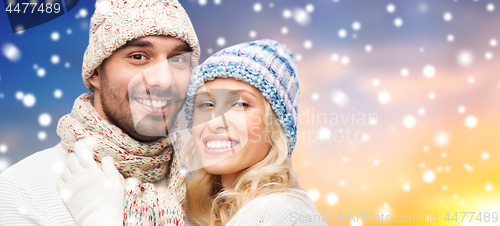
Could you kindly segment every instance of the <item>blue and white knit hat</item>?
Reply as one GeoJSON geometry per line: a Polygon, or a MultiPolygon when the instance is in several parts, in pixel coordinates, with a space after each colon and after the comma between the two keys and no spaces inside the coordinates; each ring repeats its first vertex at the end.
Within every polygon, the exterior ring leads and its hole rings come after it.
{"type": "Polygon", "coordinates": [[[279,119],[280,124],[285,130],[289,145],[288,153],[291,155],[297,139],[297,120],[299,93],[298,72],[296,63],[292,58],[293,56],[288,47],[273,40],[265,39],[240,44],[226,48],[216,53],[210,57],[194,71],[187,94],[186,107],[185,111],[188,124],[189,131],[192,132],[193,117],[194,109],[194,102],[197,91],[205,82],[218,78],[231,78],[243,81],[252,85],[262,91],[262,95],[270,102],[272,108],[279,119]]]}

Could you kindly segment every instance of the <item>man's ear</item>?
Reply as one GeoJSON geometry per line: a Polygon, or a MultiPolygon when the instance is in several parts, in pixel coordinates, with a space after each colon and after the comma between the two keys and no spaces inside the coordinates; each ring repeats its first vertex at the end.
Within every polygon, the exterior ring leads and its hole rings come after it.
{"type": "Polygon", "coordinates": [[[95,69],[93,74],[92,76],[88,78],[88,80],[95,88],[100,89],[100,85],[102,76],[102,67],[101,69],[102,64],[95,69]]]}

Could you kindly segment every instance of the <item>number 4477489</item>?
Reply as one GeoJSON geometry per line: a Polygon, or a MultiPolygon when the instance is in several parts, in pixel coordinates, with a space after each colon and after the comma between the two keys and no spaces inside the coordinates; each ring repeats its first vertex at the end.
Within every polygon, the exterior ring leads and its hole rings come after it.
{"type": "Polygon", "coordinates": [[[40,3],[38,6],[38,3],[18,3],[14,5],[16,6],[12,6],[12,2],[11,4],[10,2],[6,9],[7,12],[12,13],[35,13],[36,8],[37,12],[44,13],[59,13],[61,9],[60,4],[58,3],[50,4],[52,3],[46,3],[44,7],[44,3],[40,3]],[[31,11],[29,10],[31,7],[31,11]]]}
{"type": "Polygon", "coordinates": [[[462,218],[460,222],[472,222],[473,220],[481,222],[497,222],[498,220],[498,213],[496,212],[491,212],[493,213],[487,212],[479,212],[476,216],[476,212],[455,212],[451,219],[450,218],[450,214],[449,211],[443,219],[449,222],[450,220],[453,221],[458,222],[460,219],[459,220],[460,214],[462,218]]]}

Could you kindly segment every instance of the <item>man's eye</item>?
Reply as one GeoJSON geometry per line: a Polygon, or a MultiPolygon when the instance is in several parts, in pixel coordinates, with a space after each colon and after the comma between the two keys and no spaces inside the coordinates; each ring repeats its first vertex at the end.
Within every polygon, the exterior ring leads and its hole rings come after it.
{"type": "Polygon", "coordinates": [[[132,59],[139,60],[143,60],[147,59],[147,57],[141,54],[137,54],[130,56],[132,59]]]}
{"type": "Polygon", "coordinates": [[[179,56],[174,56],[176,57],[173,57],[167,60],[171,61],[169,62],[181,63],[185,63],[186,61],[187,60],[183,57],[179,56]]]}
{"type": "Polygon", "coordinates": [[[200,108],[210,108],[215,106],[211,103],[207,102],[202,102],[204,103],[201,103],[197,106],[200,108]]]}

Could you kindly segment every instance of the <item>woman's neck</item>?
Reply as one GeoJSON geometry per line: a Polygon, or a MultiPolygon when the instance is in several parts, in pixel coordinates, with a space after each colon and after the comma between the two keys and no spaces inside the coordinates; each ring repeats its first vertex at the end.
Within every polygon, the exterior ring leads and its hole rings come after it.
{"type": "Polygon", "coordinates": [[[238,171],[233,173],[221,175],[221,182],[224,188],[225,189],[232,188],[232,184],[233,184],[237,177],[241,172],[242,171],[238,171]]]}

